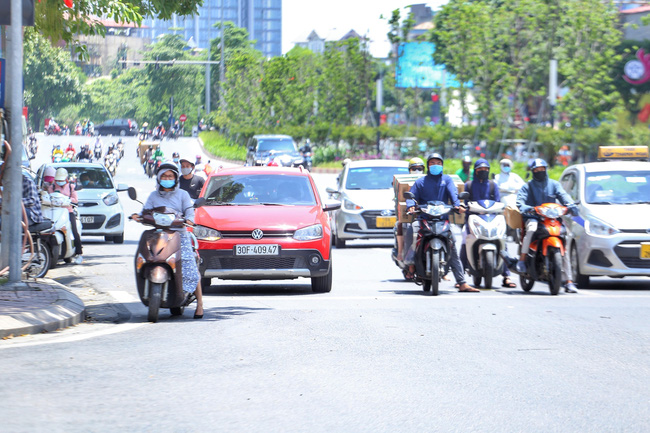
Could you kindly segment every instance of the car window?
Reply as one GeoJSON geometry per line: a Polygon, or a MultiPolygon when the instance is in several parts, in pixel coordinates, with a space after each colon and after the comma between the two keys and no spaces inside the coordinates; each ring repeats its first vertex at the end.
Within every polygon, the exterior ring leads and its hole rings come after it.
{"type": "Polygon", "coordinates": [[[113,189],[114,187],[113,183],[107,171],[102,167],[67,166],[65,167],[68,172],[69,178],[72,182],[82,186],[85,189],[113,189]]]}
{"type": "Polygon", "coordinates": [[[289,151],[291,152],[296,150],[295,144],[291,138],[277,138],[263,139],[258,139],[257,152],[265,152],[273,150],[280,151],[289,151]]]}
{"type": "Polygon", "coordinates": [[[307,205],[312,206],[317,204],[314,193],[308,178],[303,176],[275,175],[271,174],[249,175],[212,176],[210,179],[204,195],[209,205],[227,204],[240,205],[260,204],[281,205],[307,205]]]}
{"type": "Polygon", "coordinates": [[[640,171],[636,172],[624,171],[617,172],[593,173],[587,174],[585,185],[585,198],[587,203],[592,204],[625,204],[650,203],[650,171],[640,171]]]}
{"type": "Polygon", "coordinates": [[[358,168],[351,168],[347,174],[345,188],[353,190],[372,189],[370,190],[383,189],[388,189],[392,187],[393,176],[397,174],[408,174],[408,167],[360,167],[358,168]]]}
{"type": "Polygon", "coordinates": [[[579,200],[578,192],[576,177],[575,173],[571,172],[563,176],[561,180],[561,184],[563,188],[571,197],[575,201],[579,200]]]}
{"type": "Polygon", "coordinates": [[[108,120],[102,124],[105,126],[113,126],[115,122],[115,120],[108,120]]]}

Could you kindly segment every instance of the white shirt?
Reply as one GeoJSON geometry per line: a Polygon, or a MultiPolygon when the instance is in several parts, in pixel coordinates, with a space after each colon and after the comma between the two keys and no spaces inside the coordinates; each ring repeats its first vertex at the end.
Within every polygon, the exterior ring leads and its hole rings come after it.
{"type": "Polygon", "coordinates": [[[501,191],[502,190],[513,190],[518,191],[525,183],[519,175],[515,173],[505,173],[501,173],[496,175],[495,180],[501,191]]]}

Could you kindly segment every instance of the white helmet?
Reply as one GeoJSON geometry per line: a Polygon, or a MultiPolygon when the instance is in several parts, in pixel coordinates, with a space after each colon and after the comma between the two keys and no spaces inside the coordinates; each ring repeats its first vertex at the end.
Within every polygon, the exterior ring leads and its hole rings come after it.
{"type": "Polygon", "coordinates": [[[68,172],[66,169],[61,167],[56,170],[55,177],[55,181],[66,181],[68,177],[68,172]]]}

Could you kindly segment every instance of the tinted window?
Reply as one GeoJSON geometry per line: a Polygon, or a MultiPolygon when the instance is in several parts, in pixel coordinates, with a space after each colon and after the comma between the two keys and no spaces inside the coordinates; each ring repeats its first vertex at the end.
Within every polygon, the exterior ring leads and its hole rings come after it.
{"type": "Polygon", "coordinates": [[[363,189],[388,189],[392,187],[393,177],[396,174],[408,174],[408,167],[360,167],[358,168],[352,168],[348,171],[347,175],[345,188],[348,189],[358,190],[363,189]]]}
{"type": "Polygon", "coordinates": [[[257,150],[261,152],[265,152],[273,150],[284,151],[296,151],[296,146],[291,138],[271,138],[267,139],[261,138],[258,141],[257,150]]]}
{"type": "Polygon", "coordinates": [[[650,171],[636,172],[631,172],[622,171],[618,172],[596,173],[586,174],[585,197],[587,203],[592,204],[625,204],[646,203],[650,203],[650,171]]]}
{"type": "Polygon", "coordinates": [[[66,166],[70,181],[79,185],[82,185],[84,189],[110,189],[114,188],[113,183],[107,171],[101,167],[94,167],[66,166]],[[88,180],[87,185],[83,185],[82,180],[88,180]]]}
{"type": "Polygon", "coordinates": [[[209,205],[229,204],[242,205],[260,204],[301,205],[308,205],[312,206],[317,204],[309,179],[303,176],[277,175],[270,174],[248,175],[215,176],[211,177],[204,195],[209,205]]]}

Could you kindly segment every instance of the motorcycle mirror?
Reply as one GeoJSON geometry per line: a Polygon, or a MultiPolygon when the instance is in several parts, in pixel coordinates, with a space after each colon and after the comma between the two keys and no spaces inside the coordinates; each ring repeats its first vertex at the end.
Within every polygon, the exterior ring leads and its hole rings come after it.
{"type": "Polygon", "coordinates": [[[137,193],[134,187],[129,187],[127,191],[128,193],[128,195],[131,200],[136,200],[137,202],[137,193]]]}
{"type": "Polygon", "coordinates": [[[404,191],[403,194],[404,197],[410,199],[415,200],[414,194],[412,192],[408,191],[404,191]]]}
{"type": "Polygon", "coordinates": [[[468,191],[464,191],[459,194],[459,199],[464,200],[468,199],[470,197],[470,193],[468,191]]]}
{"type": "Polygon", "coordinates": [[[201,198],[196,199],[194,203],[194,208],[198,208],[205,205],[207,201],[204,197],[199,197],[201,198]]]}

